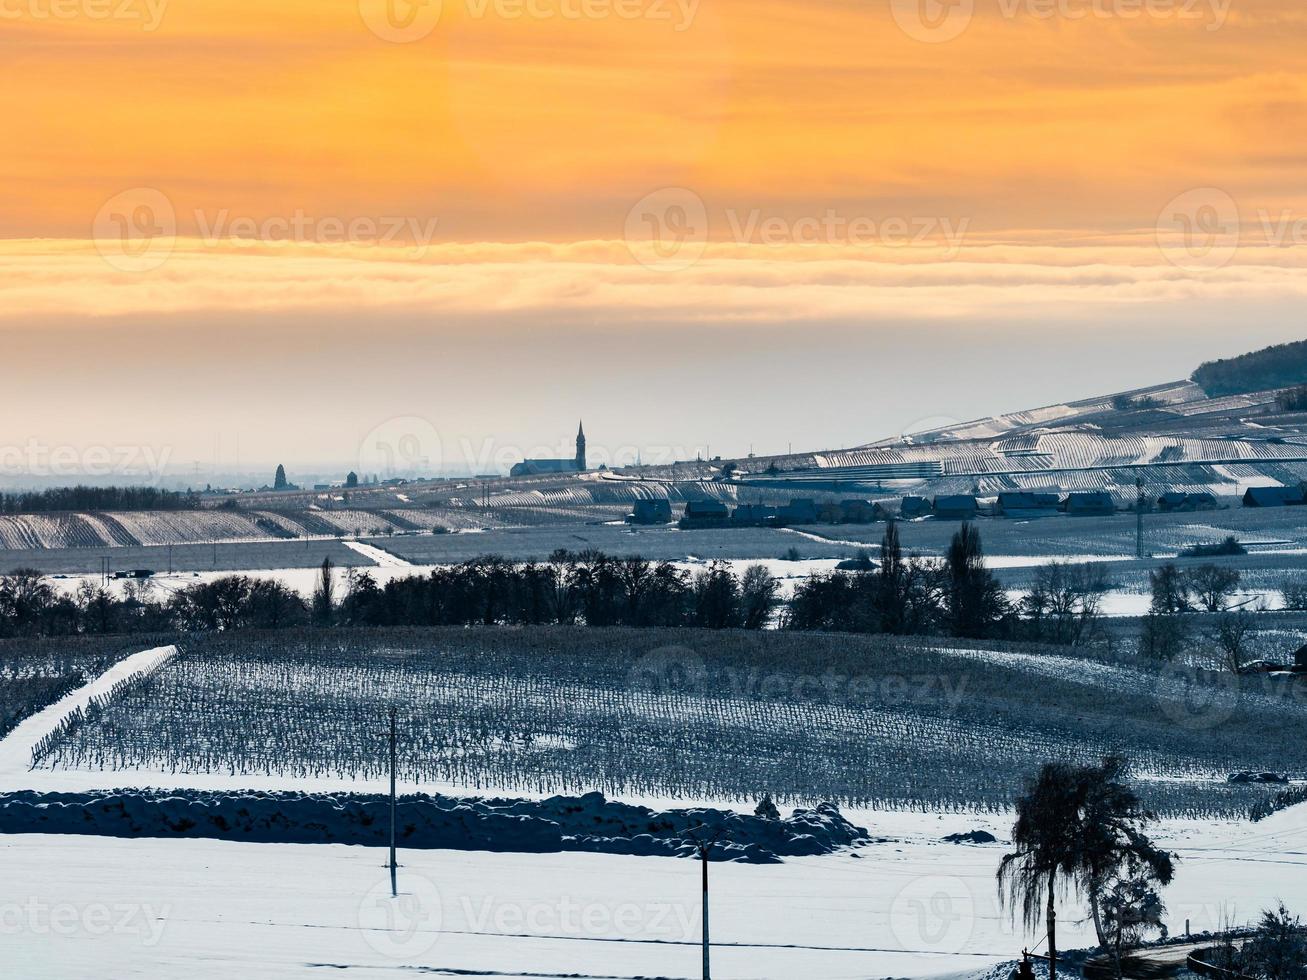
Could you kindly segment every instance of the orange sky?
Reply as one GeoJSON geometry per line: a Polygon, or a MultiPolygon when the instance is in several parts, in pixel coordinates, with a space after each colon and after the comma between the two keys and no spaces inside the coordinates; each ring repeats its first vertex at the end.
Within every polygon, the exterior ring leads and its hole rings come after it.
{"type": "MultiPolygon", "coordinates": [[[[150,316],[183,330],[188,316],[217,316],[238,330],[252,311],[276,317],[427,317],[432,337],[462,336],[467,319],[502,313],[518,326],[563,320],[630,331],[658,322],[824,326],[855,323],[870,336],[900,322],[1080,322],[1120,311],[1180,331],[1194,305],[1245,302],[1288,312],[1300,301],[1306,225],[1307,12],[1294,0],[434,0],[221,0],[0,0],[5,207],[0,210],[0,330],[73,330],[112,317],[150,316]]],[[[1288,313],[1258,324],[1272,339],[1301,329],[1288,313]]],[[[892,419],[860,422],[868,440],[892,419]]],[[[595,373],[615,367],[594,354],[595,373]]]]}
{"type": "Polygon", "coordinates": [[[368,30],[358,4],[345,0],[5,0],[0,112],[5,120],[5,178],[14,193],[0,217],[4,237],[82,237],[103,201],[127,187],[152,186],[170,197],[187,220],[196,210],[264,217],[304,211],[342,217],[394,215],[440,219],[446,241],[556,241],[619,237],[627,208],[651,189],[688,186],[715,207],[803,215],[829,208],[865,215],[966,215],[979,230],[1146,228],[1172,196],[1195,186],[1220,186],[1247,208],[1302,205],[1305,10],[1286,0],[980,0],[964,33],[947,43],[924,43],[900,29],[889,0],[827,0],[512,0],[444,0],[432,33],[413,43],[388,43],[368,30]],[[134,20],[46,19],[33,13],[53,4],[126,6],[134,20]],[[1155,16],[1095,15],[1146,3],[1160,5],[1155,16]],[[1032,12],[1050,2],[1066,13],[1043,20],[1032,12]]]}

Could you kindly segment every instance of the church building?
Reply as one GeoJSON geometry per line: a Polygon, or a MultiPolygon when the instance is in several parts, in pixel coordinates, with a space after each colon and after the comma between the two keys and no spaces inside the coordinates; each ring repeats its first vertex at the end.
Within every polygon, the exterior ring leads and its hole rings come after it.
{"type": "Polygon", "coordinates": [[[576,440],[576,456],[572,459],[527,459],[513,466],[510,472],[510,477],[515,477],[561,473],[580,473],[586,471],[586,440],[582,424],[579,422],[576,440]]]}

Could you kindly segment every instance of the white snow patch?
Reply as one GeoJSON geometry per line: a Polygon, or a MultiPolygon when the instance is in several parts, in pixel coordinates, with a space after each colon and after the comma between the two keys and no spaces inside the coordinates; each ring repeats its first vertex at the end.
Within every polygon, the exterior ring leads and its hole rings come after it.
{"type": "Polygon", "coordinates": [[[355,540],[341,540],[344,546],[373,561],[378,567],[413,567],[412,563],[381,548],[355,540]]]}
{"type": "MultiPolygon", "coordinates": [[[[0,936],[0,960],[18,976],[133,976],[296,980],[336,972],[368,979],[425,973],[522,977],[691,978],[700,976],[700,871],[696,861],[587,854],[527,854],[400,850],[400,902],[391,904],[384,849],[333,845],[252,844],[201,840],[128,840],[75,836],[25,835],[0,839],[0,859],[13,912],[0,936]],[[28,918],[29,912],[67,907],[73,925],[67,933],[50,934],[49,919],[28,918]],[[94,930],[87,909],[130,910],[110,918],[119,928],[94,930]]],[[[773,978],[955,977],[977,975],[1038,942],[998,906],[993,874],[1006,846],[941,844],[933,825],[922,835],[870,845],[856,852],[790,860],[778,865],[715,864],[710,867],[714,975],[722,979],[773,978]]],[[[1307,807],[1298,807],[1263,821],[1167,821],[1155,836],[1179,856],[1176,880],[1165,892],[1171,934],[1251,920],[1281,897],[1293,910],[1307,906],[1307,807]]],[[[1091,945],[1093,931],[1083,907],[1069,900],[1058,931],[1063,949],[1091,945]]],[[[902,814],[903,825],[948,824],[931,814],[902,814]]],[[[978,827],[1000,818],[972,817],[978,827]]],[[[871,822],[873,835],[888,828],[871,822]]]]}

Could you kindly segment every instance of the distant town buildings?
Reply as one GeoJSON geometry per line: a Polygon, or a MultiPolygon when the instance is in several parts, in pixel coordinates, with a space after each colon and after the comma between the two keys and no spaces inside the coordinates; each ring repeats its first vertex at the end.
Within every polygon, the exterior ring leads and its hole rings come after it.
{"type": "Polygon", "coordinates": [[[1001,492],[997,499],[997,513],[1004,517],[1015,519],[1031,519],[1055,515],[1059,511],[1060,497],[1057,492],[1001,492]]]}
{"type": "Polygon", "coordinates": [[[667,524],[672,521],[672,512],[670,500],[664,499],[643,499],[636,501],[632,512],[627,519],[629,523],[639,525],[658,525],[667,524]]]}
{"type": "Polygon", "coordinates": [[[935,517],[940,519],[965,521],[973,519],[977,516],[979,509],[978,502],[975,496],[967,495],[946,495],[934,497],[933,510],[935,517]]]}
{"type": "Polygon", "coordinates": [[[1116,507],[1111,494],[1106,491],[1087,491],[1069,493],[1062,505],[1066,513],[1071,516],[1109,516],[1115,513],[1116,507]]]}
{"type": "Polygon", "coordinates": [[[1248,488],[1243,497],[1243,507],[1269,507],[1298,506],[1307,504],[1307,496],[1301,486],[1295,487],[1262,487],[1248,488]]]}
{"type": "Polygon", "coordinates": [[[1158,510],[1165,513],[1170,512],[1188,512],[1217,509],[1218,503],[1215,495],[1206,492],[1194,493],[1187,493],[1176,491],[1167,491],[1159,496],[1157,502],[1158,510]]]}
{"type": "Polygon", "coordinates": [[[586,471],[586,439],[583,429],[583,425],[579,422],[576,440],[576,456],[571,459],[525,459],[511,468],[510,477],[518,477],[560,473],[580,473],[586,471]]]}

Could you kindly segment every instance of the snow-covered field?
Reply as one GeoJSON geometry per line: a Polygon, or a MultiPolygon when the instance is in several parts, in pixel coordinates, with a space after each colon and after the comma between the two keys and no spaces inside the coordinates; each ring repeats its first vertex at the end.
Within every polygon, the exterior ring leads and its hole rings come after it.
{"type": "MultiPolygon", "coordinates": [[[[5,978],[243,978],[461,976],[512,978],[688,978],[700,976],[701,901],[699,867],[693,860],[572,853],[518,854],[436,850],[401,852],[400,896],[392,900],[381,848],[22,834],[0,837],[0,957],[5,978]]],[[[997,901],[993,874],[1004,849],[1010,814],[935,814],[851,809],[845,814],[879,839],[854,851],[764,865],[712,864],[712,970],[718,978],[839,978],[975,976],[1040,941],[1015,925],[997,901]],[[951,844],[945,834],[984,829],[999,837],[993,844],[951,844]]],[[[1176,881],[1166,892],[1171,932],[1199,931],[1250,921],[1278,899],[1301,911],[1307,904],[1307,805],[1260,822],[1175,820],[1162,824],[1158,837],[1181,857],[1176,881]]],[[[89,698],[136,672],[152,669],[172,654],[164,648],[135,655],[25,723],[0,743],[4,788],[40,784],[21,765],[33,742],[89,698]]],[[[1083,910],[1066,904],[1058,927],[1063,949],[1092,943],[1083,910]]],[[[1077,669],[1070,661],[1048,664],[1051,670],[1077,669]]]]}
{"type": "MultiPolygon", "coordinates": [[[[451,976],[627,978],[700,976],[700,868],[689,860],[580,854],[531,855],[433,851],[401,853],[400,899],[390,900],[384,849],[330,845],[287,845],[20,835],[0,839],[0,865],[6,870],[0,905],[0,957],[8,976],[40,978],[246,978],[451,976]]],[[[993,819],[862,813],[873,830],[892,838],[851,853],[791,860],[779,865],[713,864],[710,871],[714,976],[722,978],[826,978],[919,977],[972,973],[1016,956],[1040,937],[1026,935],[997,904],[992,876],[1004,846],[941,843],[944,830],[995,824],[993,819]]],[[[1164,835],[1181,857],[1176,883],[1166,893],[1172,932],[1211,929],[1252,918],[1279,897],[1300,909],[1307,903],[1307,813],[1288,811],[1260,824],[1167,825],[1164,835]]],[[[1064,949],[1092,942],[1083,911],[1066,906],[1059,929],[1064,949]]]]}

